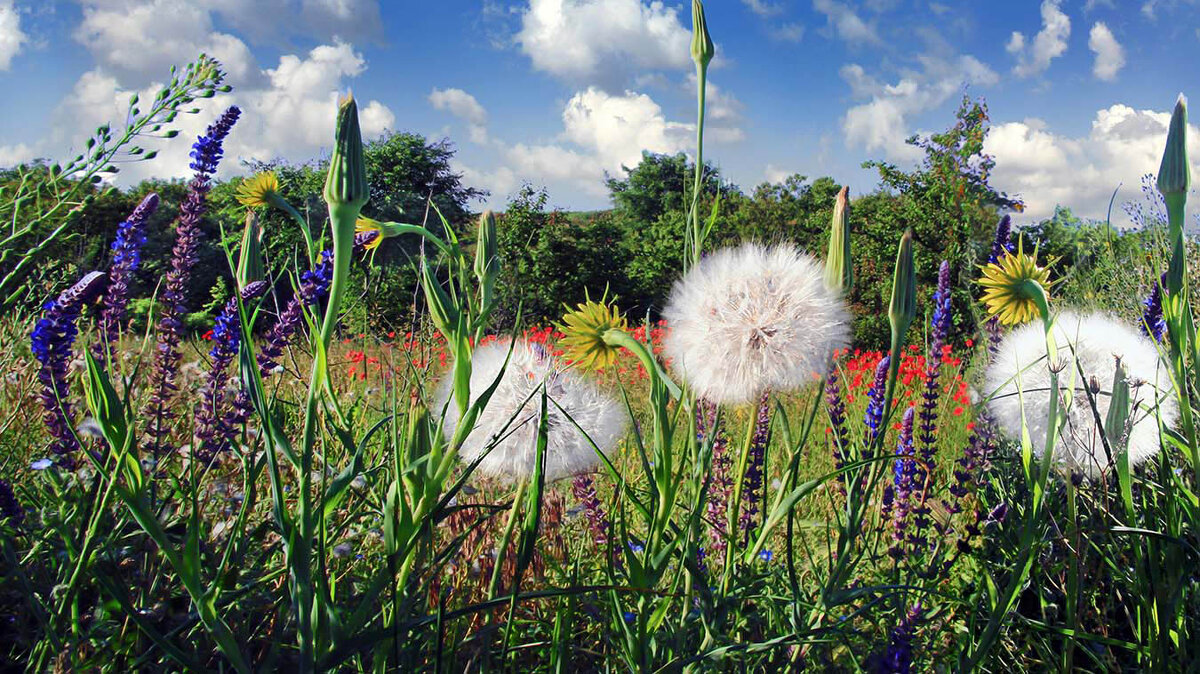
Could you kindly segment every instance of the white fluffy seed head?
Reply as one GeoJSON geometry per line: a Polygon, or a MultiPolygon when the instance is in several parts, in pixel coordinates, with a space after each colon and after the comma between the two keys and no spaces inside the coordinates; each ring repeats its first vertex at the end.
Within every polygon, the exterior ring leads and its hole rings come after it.
{"type": "Polygon", "coordinates": [[[823,264],[788,243],[769,247],[751,243],[724,249],[707,257],[675,283],[663,315],[671,328],[663,344],[674,369],[700,396],[722,404],[746,403],[766,391],[787,391],[801,387],[825,372],[833,351],[850,343],[850,315],[840,294],[825,285],[823,264]]]}
{"type": "MultiPolygon", "coordinates": [[[[499,342],[477,348],[473,353],[470,386],[472,404],[490,387],[503,370],[502,378],[460,451],[460,459],[468,465],[496,443],[477,468],[480,473],[511,482],[532,476],[535,469],[542,384],[546,386],[548,431],[545,466],[546,480],[554,480],[594,469],[599,461],[593,445],[609,456],[624,434],[627,416],[621,405],[575,371],[566,369],[539,344],[518,339],[509,358],[509,343],[499,342]]],[[[435,414],[445,408],[444,434],[451,439],[460,420],[457,404],[453,399],[451,376],[446,376],[437,389],[435,414]]]]}
{"type": "MultiPolygon", "coordinates": [[[[1054,459],[1064,470],[1077,470],[1092,478],[1100,477],[1111,466],[1095,413],[1106,424],[1118,357],[1130,384],[1131,410],[1127,446],[1130,463],[1135,465],[1153,456],[1160,449],[1158,415],[1168,427],[1176,421],[1178,410],[1166,365],[1162,363],[1155,345],[1133,328],[1104,315],[1064,312],[1056,318],[1055,337],[1058,353],[1056,361],[1063,398],[1073,390],[1065,415],[1064,425],[1054,447],[1054,459]],[[1087,387],[1093,390],[1094,410],[1089,399],[1087,387]]],[[[986,374],[986,392],[992,396],[988,408],[1005,434],[1018,441],[1021,437],[1022,411],[1035,453],[1044,451],[1049,424],[1050,367],[1042,324],[1038,321],[1014,330],[1003,339],[986,374]]]]}

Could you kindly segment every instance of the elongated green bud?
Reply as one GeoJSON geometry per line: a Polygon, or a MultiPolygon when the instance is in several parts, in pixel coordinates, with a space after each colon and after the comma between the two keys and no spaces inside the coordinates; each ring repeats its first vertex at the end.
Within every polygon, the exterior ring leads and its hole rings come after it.
{"type": "Polygon", "coordinates": [[[1183,288],[1186,271],[1186,255],[1184,238],[1184,224],[1187,193],[1190,187],[1190,170],[1187,154],[1187,118],[1186,99],[1180,94],[1173,112],[1157,181],[1157,185],[1164,198],[1168,219],[1168,243],[1172,249],[1167,274],[1166,290],[1171,294],[1179,294],[1183,288]]]}
{"type": "Polygon", "coordinates": [[[1160,166],[1157,182],[1158,189],[1164,196],[1173,193],[1187,193],[1190,187],[1190,169],[1187,154],[1187,102],[1185,97],[1180,93],[1171,118],[1166,145],[1160,166]]]}
{"type": "Polygon", "coordinates": [[[908,230],[903,236],[899,245],[895,268],[892,293],[889,309],[889,318],[894,336],[905,334],[915,317],[917,308],[915,267],[913,253],[912,233],[908,230]]]}
{"type": "Polygon", "coordinates": [[[837,196],[832,218],[829,244],[826,261],[825,278],[827,287],[840,291],[847,295],[852,289],[854,277],[852,260],[850,231],[848,219],[848,187],[843,186],[837,196]]]}
{"type": "Polygon", "coordinates": [[[481,311],[487,311],[494,300],[494,290],[499,268],[496,218],[491,210],[487,210],[480,218],[476,247],[474,269],[479,283],[481,311]]]}
{"type": "Polygon", "coordinates": [[[363,156],[362,139],[355,99],[351,93],[339,101],[335,135],[335,142],[323,194],[326,201],[331,207],[335,205],[353,205],[360,209],[369,199],[369,190],[363,156]]]}
{"type": "Polygon", "coordinates": [[[453,301],[447,294],[427,263],[422,258],[421,269],[421,283],[431,319],[436,327],[449,341],[453,341],[458,332],[458,320],[459,312],[453,301]]]}
{"type": "Polygon", "coordinates": [[[708,31],[703,4],[700,0],[693,0],[692,5],[693,31],[693,37],[690,50],[692,58],[700,68],[707,68],[715,54],[715,47],[708,31]]]}
{"type": "Polygon", "coordinates": [[[239,288],[244,288],[253,282],[262,280],[265,276],[265,272],[262,251],[262,230],[255,210],[247,210],[237,269],[237,279],[239,288]]]}

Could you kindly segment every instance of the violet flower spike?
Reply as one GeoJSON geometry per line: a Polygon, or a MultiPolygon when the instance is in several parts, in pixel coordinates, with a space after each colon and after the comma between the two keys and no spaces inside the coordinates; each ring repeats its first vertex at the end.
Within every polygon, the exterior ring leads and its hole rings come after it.
{"type": "Polygon", "coordinates": [[[572,488],[574,496],[584,506],[584,512],[597,547],[601,548],[607,544],[610,525],[607,515],[597,494],[591,474],[582,473],[575,476],[572,481],[572,488]]]}
{"type": "Polygon", "coordinates": [[[119,225],[114,241],[111,245],[112,259],[108,272],[109,282],[103,301],[103,308],[99,321],[99,331],[103,341],[93,345],[92,353],[102,364],[108,351],[117,343],[126,318],[130,282],[140,266],[142,248],[146,241],[145,229],[147,222],[157,209],[160,202],[159,196],[152,192],[145,197],[126,220],[119,225]]]}
{"type": "Polygon", "coordinates": [[[76,323],[82,306],[100,293],[105,281],[105,273],[91,272],[56,298],[46,303],[44,315],[36,324],[31,334],[31,351],[40,364],[38,375],[42,388],[39,397],[43,410],[43,419],[53,439],[49,448],[58,458],[58,464],[67,470],[76,466],[72,454],[81,447],[74,430],[74,409],[70,402],[67,374],[72,355],[72,349],[78,330],[76,323]]]}
{"type": "Polygon", "coordinates": [[[893,545],[888,551],[895,559],[903,556],[904,544],[908,527],[908,521],[914,484],[915,461],[912,457],[914,452],[913,439],[914,408],[908,407],[902,417],[900,433],[895,453],[897,457],[894,462],[892,515],[893,545]]]}
{"type": "Polygon", "coordinates": [[[1143,334],[1161,343],[1166,333],[1166,322],[1163,314],[1162,299],[1166,282],[1165,272],[1160,278],[1159,282],[1153,285],[1150,295],[1143,302],[1143,316],[1140,328],[1143,334]]]}
{"type": "MultiPolygon", "coordinates": [[[[843,468],[848,459],[847,453],[850,441],[846,420],[846,411],[845,402],[842,398],[839,383],[839,374],[836,368],[832,368],[830,373],[826,379],[825,388],[826,404],[830,421],[831,441],[835,468],[839,469],[843,468]]],[[[843,485],[845,481],[845,475],[840,478],[843,485]]]]}
{"type": "Polygon", "coordinates": [[[142,413],[149,421],[145,448],[157,456],[170,451],[166,439],[170,431],[170,422],[175,416],[170,404],[176,390],[175,382],[181,358],[178,347],[183,338],[182,319],[187,310],[187,293],[192,269],[196,262],[201,236],[200,224],[207,207],[207,195],[211,188],[211,179],[223,154],[222,143],[241,113],[237,106],[232,106],[197,139],[191,153],[194,176],[188,187],[188,193],[181,207],[181,213],[176,229],[176,240],[162,298],[163,313],[158,323],[156,351],[151,376],[151,393],[142,413]]]}
{"type": "Polygon", "coordinates": [[[266,377],[280,368],[279,362],[292,337],[299,329],[303,321],[303,310],[305,305],[315,307],[328,293],[333,273],[332,252],[327,250],[322,253],[322,259],[315,269],[302,274],[299,288],[283,310],[267,335],[256,355],[262,376],[266,377]]]}
{"type": "MultiPolygon", "coordinates": [[[[229,369],[240,351],[242,329],[238,298],[231,298],[215,321],[213,329],[213,346],[210,352],[211,363],[206,381],[200,392],[201,397],[196,416],[196,454],[206,460],[223,453],[232,445],[232,440],[237,427],[240,411],[235,409],[232,413],[226,410],[226,394],[230,381],[229,369]]],[[[249,302],[263,295],[270,285],[263,281],[257,281],[247,285],[240,293],[242,302],[249,302]]]]}
{"type": "Polygon", "coordinates": [[[868,404],[863,418],[868,431],[866,444],[870,445],[878,436],[881,432],[881,425],[884,414],[885,393],[886,383],[890,366],[890,355],[885,355],[878,363],[871,386],[868,392],[868,404]]]}
{"type": "MultiPolygon", "coordinates": [[[[723,431],[717,424],[714,405],[714,411],[707,432],[712,434],[712,454],[706,513],[706,520],[708,524],[710,544],[706,552],[716,555],[718,559],[723,555],[726,547],[725,531],[730,498],[733,490],[731,458],[729,454],[728,440],[723,431]]],[[[698,406],[697,415],[704,414],[704,406],[698,406]]]]}
{"type": "Polygon", "coordinates": [[[755,529],[763,493],[763,476],[766,450],[769,442],[770,422],[770,414],[769,395],[764,393],[759,402],[754,431],[749,449],[746,470],[743,479],[743,510],[739,518],[739,528],[742,534],[743,546],[748,543],[751,533],[755,529]]]}

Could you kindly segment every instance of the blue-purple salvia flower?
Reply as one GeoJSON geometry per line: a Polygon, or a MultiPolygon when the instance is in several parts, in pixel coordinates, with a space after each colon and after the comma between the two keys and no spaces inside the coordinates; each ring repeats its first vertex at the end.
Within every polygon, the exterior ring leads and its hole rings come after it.
{"type": "Polygon", "coordinates": [[[716,405],[706,400],[702,400],[697,403],[696,414],[698,440],[703,443],[711,436],[712,440],[712,453],[706,513],[710,541],[707,551],[720,558],[724,553],[727,543],[725,535],[729,504],[733,489],[731,460],[727,439],[717,420],[716,405]]]}
{"type": "Polygon", "coordinates": [[[182,339],[183,318],[187,310],[187,293],[192,269],[196,262],[202,233],[200,225],[207,206],[207,195],[211,188],[211,181],[223,153],[222,143],[241,113],[237,106],[232,106],[198,138],[191,153],[194,176],[188,187],[188,193],[181,207],[171,265],[167,273],[162,297],[163,313],[158,324],[156,349],[151,378],[151,393],[142,414],[149,420],[145,449],[159,456],[169,451],[166,441],[174,415],[170,403],[177,388],[175,382],[181,357],[178,346],[182,339]]]}
{"type": "MultiPolygon", "coordinates": [[[[913,464],[913,483],[919,485],[925,484],[928,472],[935,467],[940,375],[944,347],[947,341],[952,320],[951,309],[950,264],[943,260],[939,268],[938,285],[933,297],[934,311],[931,319],[929,349],[926,358],[926,370],[924,374],[924,387],[919,415],[920,421],[917,436],[922,462],[913,464]]],[[[919,538],[928,530],[930,510],[928,505],[922,502],[911,507],[915,522],[914,533],[909,536],[917,549],[924,544],[919,538]]]]}
{"type": "Polygon", "coordinates": [[[993,243],[988,261],[990,263],[996,263],[1007,254],[1014,252],[1014,246],[1011,240],[1011,216],[1005,215],[997,225],[993,243]]]}
{"type": "MultiPolygon", "coordinates": [[[[832,368],[826,379],[825,388],[826,404],[830,422],[830,437],[835,468],[840,469],[845,465],[848,459],[847,453],[850,445],[849,435],[846,420],[846,407],[841,395],[839,383],[839,374],[836,368],[832,368]]],[[[841,479],[843,486],[845,479],[842,475],[841,479]]]]}
{"type": "Polygon", "coordinates": [[[886,384],[890,366],[890,355],[885,355],[877,365],[872,383],[868,392],[868,403],[864,416],[864,422],[867,428],[867,441],[868,445],[880,435],[882,420],[885,412],[884,408],[886,389],[886,384]]]}
{"type": "Polygon", "coordinates": [[[752,532],[756,526],[763,494],[763,488],[766,450],[769,442],[770,422],[770,413],[769,398],[767,394],[763,394],[760,399],[756,414],[754,431],[748,453],[746,469],[743,482],[743,511],[740,515],[739,527],[742,534],[743,546],[747,543],[752,532]]]}
{"type": "Polygon", "coordinates": [[[73,453],[81,447],[73,428],[74,410],[69,401],[69,389],[67,374],[78,329],[76,323],[82,306],[96,297],[105,285],[105,273],[90,272],[55,299],[45,303],[43,317],[37,322],[31,336],[31,351],[40,364],[38,376],[41,387],[39,397],[43,410],[43,418],[53,439],[50,448],[65,469],[75,467],[73,453]]]}
{"type": "Polygon", "coordinates": [[[912,670],[914,660],[913,641],[918,624],[923,614],[922,604],[918,602],[911,607],[901,619],[891,633],[889,644],[885,652],[873,662],[870,671],[882,674],[909,674],[912,670]]]}
{"type": "Polygon", "coordinates": [[[893,498],[891,509],[893,536],[893,544],[889,550],[890,555],[897,558],[903,556],[903,546],[909,525],[908,520],[914,488],[915,467],[913,438],[914,408],[908,407],[903,414],[895,455],[892,490],[893,498]]]}
{"type": "Polygon", "coordinates": [[[140,203],[128,218],[118,226],[115,238],[111,246],[112,258],[108,273],[108,285],[103,302],[103,307],[99,320],[99,331],[103,341],[93,346],[93,355],[102,363],[110,347],[115,345],[125,322],[129,297],[129,284],[141,263],[141,250],[146,241],[145,229],[147,222],[156,210],[161,200],[156,193],[150,193],[140,203]]]}
{"type": "Polygon", "coordinates": [[[1158,282],[1153,286],[1150,294],[1143,302],[1143,314],[1141,329],[1143,333],[1158,342],[1162,342],[1166,329],[1166,322],[1163,314],[1162,297],[1166,282],[1166,274],[1164,273],[1158,282]]]}
{"type": "Polygon", "coordinates": [[[0,478],[0,520],[7,520],[14,525],[18,525],[24,520],[24,512],[18,501],[14,492],[10,484],[0,478]]]}
{"type": "MultiPolygon", "coordinates": [[[[214,323],[212,339],[213,345],[209,354],[211,360],[210,367],[205,383],[200,392],[201,397],[196,416],[197,455],[207,460],[222,453],[230,447],[237,425],[243,418],[241,410],[228,410],[226,405],[229,380],[228,370],[238,355],[241,342],[241,320],[237,297],[230,299],[214,323]]],[[[248,302],[262,296],[270,286],[264,281],[257,281],[247,285],[240,293],[242,302],[248,302]]]]}
{"type": "Polygon", "coordinates": [[[583,507],[588,524],[598,549],[604,547],[608,540],[610,524],[606,513],[596,491],[592,477],[585,473],[580,473],[572,479],[572,489],[575,497],[583,507]]]}
{"type": "Polygon", "coordinates": [[[332,279],[333,267],[332,251],[323,251],[321,260],[313,271],[307,271],[302,274],[299,288],[268,332],[257,355],[261,374],[265,377],[279,367],[279,361],[291,339],[303,322],[303,310],[305,305],[315,307],[328,293],[332,279]]]}

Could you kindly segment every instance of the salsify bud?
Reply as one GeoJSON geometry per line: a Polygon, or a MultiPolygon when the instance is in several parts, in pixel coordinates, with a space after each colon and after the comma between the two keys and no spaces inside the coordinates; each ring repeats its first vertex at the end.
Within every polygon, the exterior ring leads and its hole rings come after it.
{"type": "Polygon", "coordinates": [[[480,219],[476,248],[474,270],[480,285],[481,307],[485,309],[490,306],[493,300],[495,283],[499,269],[497,231],[495,215],[491,210],[486,210],[480,219]]]}
{"type": "Polygon", "coordinates": [[[898,249],[891,300],[889,307],[889,318],[892,328],[894,340],[896,335],[904,335],[916,315],[916,281],[911,230],[903,235],[898,249]]]}
{"type": "Polygon", "coordinates": [[[699,68],[705,69],[711,61],[715,54],[715,47],[707,29],[705,14],[701,0],[693,0],[692,5],[693,31],[693,37],[690,50],[692,58],[699,68]]]}
{"type": "Polygon", "coordinates": [[[253,282],[263,279],[265,274],[262,252],[262,243],[263,231],[259,223],[259,219],[254,210],[247,210],[241,247],[239,254],[237,273],[237,280],[240,286],[244,287],[253,282]]]}
{"type": "Polygon", "coordinates": [[[369,194],[356,101],[351,93],[339,101],[335,134],[335,142],[323,194],[326,201],[331,205],[352,205],[361,208],[369,199],[369,194]]]}
{"type": "Polygon", "coordinates": [[[1171,117],[1166,145],[1160,166],[1157,182],[1158,189],[1164,196],[1173,193],[1187,193],[1190,188],[1190,169],[1187,154],[1187,102],[1185,97],[1180,94],[1171,117]]]}
{"type": "Polygon", "coordinates": [[[825,278],[827,287],[848,294],[852,288],[854,276],[851,252],[851,243],[847,212],[848,208],[848,187],[843,186],[837,196],[832,218],[829,244],[825,266],[825,278]]]}
{"type": "Polygon", "coordinates": [[[421,268],[421,282],[431,318],[438,330],[449,339],[456,333],[458,322],[458,310],[424,259],[422,259],[421,268]]]}

